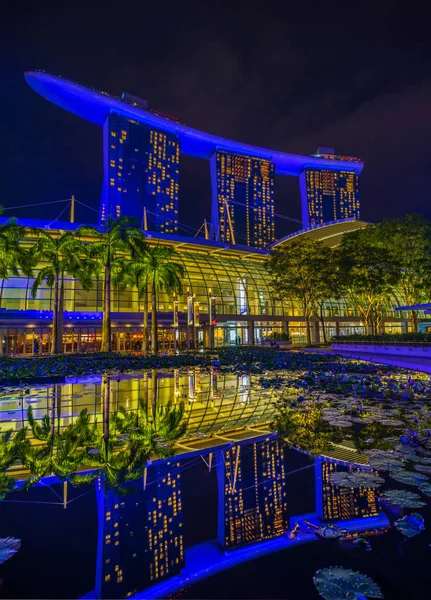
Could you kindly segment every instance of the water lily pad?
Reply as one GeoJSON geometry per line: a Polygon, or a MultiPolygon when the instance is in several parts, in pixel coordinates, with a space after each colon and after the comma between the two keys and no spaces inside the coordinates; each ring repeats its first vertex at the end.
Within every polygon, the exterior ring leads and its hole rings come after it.
{"type": "Polygon", "coordinates": [[[376,457],[372,457],[369,462],[371,466],[377,470],[382,470],[394,472],[404,469],[404,463],[400,459],[393,457],[383,458],[376,457]]]}
{"type": "Polygon", "coordinates": [[[413,492],[406,490],[389,490],[382,492],[381,497],[390,504],[397,506],[403,507],[414,508],[419,508],[425,505],[420,496],[413,492]]]}
{"type": "Polygon", "coordinates": [[[360,488],[358,487],[376,488],[384,483],[384,479],[378,476],[373,471],[352,471],[350,472],[338,472],[330,474],[330,482],[340,487],[349,488],[360,488]]]}
{"type": "Polygon", "coordinates": [[[421,473],[410,471],[397,471],[395,472],[391,472],[390,475],[391,478],[401,483],[408,485],[420,485],[429,478],[421,473]]]}
{"type": "Polygon", "coordinates": [[[424,494],[428,496],[431,496],[431,483],[427,482],[426,482],[424,483],[423,483],[419,486],[419,490],[424,494]]]}
{"type": "Polygon", "coordinates": [[[339,567],[331,567],[318,570],[313,578],[313,582],[320,595],[326,600],[342,600],[360,598],[382,598],[384,597],[379,586],[369,577],[351,569],[346,569],[339,567]]]}
{"type": "Polygon", "coordinates": [[[411,513],[413,514],[405,516],[402,518],[397,520],[394,524],[398,531],[408,538],[413,537],[421,533],[425,530],[424,520],[421,514],[415,513],[411,513]]]}

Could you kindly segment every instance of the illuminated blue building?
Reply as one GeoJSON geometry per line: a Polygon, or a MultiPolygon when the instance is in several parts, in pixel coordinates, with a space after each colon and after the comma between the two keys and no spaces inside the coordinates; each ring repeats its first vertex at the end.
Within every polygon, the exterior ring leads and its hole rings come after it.
{"type": "Polygon", "coordinates": [[[104,151],[104,177],[99,222],[104,222],[108,215],[113,218],[121,216],[135,217],[140,227],[163,233],[176,233],[178,225],[179,173],[179,143],[175,134],[155,129],[149,126],[115,113],[108,113],[103,127],[104,151]]]}
{"type": "MultiPolygon", "coordinates": [[[[222,241],[244,244],[261,248],[269,245],[274,239],[274,175],[299,176],[300,182],[304,228],[339,219],[359,218],[359,177],[364,164],[357,159],[337,156],[328,152],[305,156],[266,149],[237,142],[197,130],[161,113],[148,109],[147,104],[132,96],[126,95],[120,98],[44,72],[32,71],[25,74],[27,83],[43,97],[72,113],[109,130],[110,115],[115,115],[129,125],[124,130],[138,139],[139,169],[144,180],[151,181],[149,191],[141,192],[142,180],[134,174],[125,177],[126,163],[122,173],[117,168],[120,155],[113,147],[113,167],[108,151],[105,157],[105,173],[101,218],[109,212],[113,215],[130,213],[138,216],[139,221],[148,193],[159,198],[152,212],[156,215],[155,226],[166,232],[176,231],[178,192],[178,146],[184,154],[212,161],[213,208],[212,213],[213,229],[222,241]],[[162,148],[166,144],[166,162],[159,160],[160,156],[154,148],[149,132],[157,132],[158,136],[163,135],[162,148]],[[149,156],[157,156],[157,160],[149,167],[144,158],[145,151],[149,156]],[[231,232],[227,232],[226,218],[229,211],[232,222],[231,232]],[[233,163],[234,175],[223,172],[222,162],[227,170],[233,163]],[[133,190],[133,194],[126,202],[124,196],[133,190]],[[164,219],[167,205],[169,217],[164,219]],[[160,178],[160,192],[156,189],[160,178]],[[161,176],[164,164],[165,178],[161,176]],[[136,200],[138,207],[131,207],[136,200]]],[[[128,151],[128,169],[132,164],[130,145],[128,151]]]]}
{"type": "Polygon", "coordinates": [[[255,157],[229,153],[218,149],[211,159],[212,199],[212,216],[211,221],[215,229],[217,239],[223,242],[237,243],[253,247],[264,248],[269,246],[275,239],[275,219],[274,210],[275,188],[275,171],[274,164],[269,160],[255,157]]]}
{"type": "Polygon", "coordinates": [[[314,157],[341,162],[345,161],[345,167],[334,170],[326,166],[306,165],[300,176],[300,183],[303,223],[303,227],[314,227],[328,222],[352,218],[360,220],[360,200],[359,173],[351,167],[353,163],[363,164],[357,158],[351,157],[336,156],[333,149],[320,147],[314,157]]]}

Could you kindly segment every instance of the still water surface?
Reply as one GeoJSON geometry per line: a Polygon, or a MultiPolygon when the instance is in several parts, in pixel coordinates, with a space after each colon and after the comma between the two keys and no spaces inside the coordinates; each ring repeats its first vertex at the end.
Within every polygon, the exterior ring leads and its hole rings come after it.
{"type": "MultiPolygon", "coordinates": [[[[381,509],[374,492],[363,488],[352,490],[336,488],[328,479],[332,472],[349,468],[346,464],[323,458],[314,459],[285,447],[281,440],[264,432],[263,426],[274,414],[274,391],[261,389],[252,375],[239,376],[193,369],[123,375],[111,380],[112,408],[136,409],[139,397],[150,403],[167,403],[170,398],[185,402],[189,436],[218,434],[219,446],[211,451],[209,438],[196,449],[186,447],[179,455],[167,461],[156,462],[148,468],[147,478],[130,484],[126,496],[105,488],[103,481],[76,489],[68,485],[66,503],[63,485],[48,479],[29,491],[12,493],[0,505],[0,537],[14,536],[22,539],[22,547],[15,556],[0,566],[1,595],[5,598],[125,598],[137,593],[142,597],[227,598],[319,598],[311,579],[317,569],[333,565],[354,568],[372,577],[381,586],[386,598],[430,598],[431,583],[429,530],[399,546],[404,537],[390,525],[402,512],[394,507],[375,524],[381,509]],[[303,525],[298,541],[290,542],[286,533],[303,514],[314,523],[320,518],[354,528],[364,528],[373,548],[369,553],[358,549],[350,539],[339,541],[319,539],[303,525]],[[245,427],[255,438],[232,442],[231,431],[245,427]],[[181,573],[200,575],[184,582],[181,573]]],[[[31,405],[39,419],[49,410],[53,393],[59,401],[59,427],[69,425],[83,407],[101,418],[101,377],[72,380],[62,385],[11,388],[1,391],[0,430],[23,427],[27,407],[31,405]]],[[[429,504],[421,510],[427,528],[431,510],[429,504]]],[[[382,489],[396,487],[388,482],[382,489]]],[[[412,489],[397,483],[396,488],[412,489]]]]}

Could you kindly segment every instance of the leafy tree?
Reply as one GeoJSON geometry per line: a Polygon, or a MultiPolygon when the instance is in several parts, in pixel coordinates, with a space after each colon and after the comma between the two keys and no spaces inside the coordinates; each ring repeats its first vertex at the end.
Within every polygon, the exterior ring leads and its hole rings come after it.
{"type": "Polygon", "coordinates": [[[176,254],[174,248],[156,245],[158,246],[149,247],[141,259],[141,263],[147,275],[149,285],[151,290],[152,300],[151,335],[151,344],[152,352],[157,352],[158,348],[157,323],[157,303],[158,293],[163,290],[169,293],[180,293],[182,288],[181,281],[185,272],[183,266],[174,261],[176,254]]]}
{"type": "Polygon", "coordinates": [[[333,443],[342,441],[343,435],[332,427],[322,419],[323,414],[321,407],[316,407],[306,411],[299,411],[288,406],[283,406],[278,411],[274,421],[271,426],[290,446],[300,448],[315,455],[321,454],[327,452],[333,448],[333,443]]]}
{"type": "MultiPolygon", "coordinates": [[[[376,227],[376,232],[382,245],[398,266],[397,291],[403,305],[412,305],[429,302],[431,293],[431,222],[420,215],[410,214],[401,218],[384,221],[376,227]]],[[[418,311],[412,309],[412,331],[417,333],[418,325],[418,311]]]]}
{"type": "Polygon", "coordinates": [[[84,289],[91,289],[92,283],[89,261],[85,257],[84,246],[75,236],[72,232],[66,232],[57,236],[50,232],[42,230],[35,230],[39,238],[31,250],[33,267],[40,261],[48,263],[38,273],[32,287],[32,297],[36,298],[38,290],[44,281],[53,289],[53,321],[51,345],[51,353],[56,354],[62,352],[64,292],[64,279],[65,273],[69,273],[79,280],[84,289]]]}
{"type": "Polygon", "coordinates": [[[308,345],[311,345],[310,320],[317,310],[323,323],[323,303],[337,292],[338,271],[330,267],[333,263],[333,258],[330,249],[325,247],[320,243],[312,240],[302,239],[275,250],[271,254],[270,258],[266,265],[268,270],[272,277],[271,287],[278,298],[282,299],[289,298],[299,303],[305,319],[308,345]]]}
{"type": "MultiPolygon", "coordinates": [[[[32,269],[28,259],[28,254],[20,244],[20,240],[25,236],[25,228],[17,224],[16,220],[12,218],[0,225],[0,278],[6,280],[11,275],[18,275],[20,268],[25,275],[32,277],[32,269]]],[[[0,216],[4,210],[0,207],[0,216]]],[[[2,298],[0,293],[0,307],[2,298]]]]}
{"type": "Polygon", "coordinates": [[[114,220],[110,216],[101,229],[91,226],[82,226],[76,231],[78,237],[85,238],[92,237],[89,247],[89,255],[97,264],[97,268],[103,273],[104,283],[103,308],[102,335],[102,352],[111,352],[112,348],[111,325],[111,291],[112,277],[121,267],[124,256],[133,252],[133,238],[144,238],[144,234],[137,226],[135,220],[125,217],[121,217],[114,220]]]}
{"type": "Polygon", "coordinates": [[[399,279],[399,270],[389,250],[381,244],[376,226],[369,226],[366,228],[344,235],[337,252],[344,292],[348,299],[350,304],[361,318],[364,323],[367,333],[376,333],[383,317],[385,308],[389,305],[393,294],[393,289],[399,279]]]}

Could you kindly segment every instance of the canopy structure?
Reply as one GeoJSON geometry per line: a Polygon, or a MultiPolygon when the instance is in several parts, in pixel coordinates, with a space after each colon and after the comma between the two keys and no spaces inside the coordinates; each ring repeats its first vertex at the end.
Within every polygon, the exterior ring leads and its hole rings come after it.
{"type": "Polygon", "coordinates": [[[409,311],[413,310],[422,311],[426,314],[431,314],[431,303],[426,303],[422,304],[419,304],[407,306],[396,307],[395,310],[404,311],[409,311]]]}

